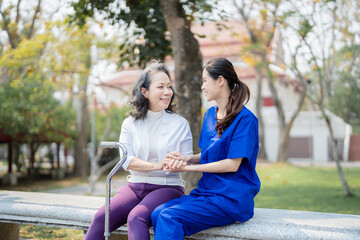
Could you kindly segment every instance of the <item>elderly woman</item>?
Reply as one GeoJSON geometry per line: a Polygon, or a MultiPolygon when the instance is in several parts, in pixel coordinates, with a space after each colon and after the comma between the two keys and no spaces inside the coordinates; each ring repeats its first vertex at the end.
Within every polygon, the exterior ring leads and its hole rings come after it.
{"type": "MultiPolygon", "coordinates": [[[[158,206],[172,199],[180,197],[184,194],[184,183],[179,173],[167,173],[162,171],[165,160],[174,158],[172,151],[186,155],[192,155],[192,138],[188,122],[182,117],[174,113],[172,103],[175,96],[175,92],[171,82],[169,72],[164,64],[156,62],[145,69],[139,78],[133,90],[132,97],[130,102],[132,109],[131,116],[124,120],[120,136],[120,142],[126,146],[128,153],[128,157],[123,166],[125,170],[129,170],[128,184],[120,188],[111,200],[110,207],[110,232],[127,223],[129,240],[150,240],[149,228],[151,224],[151,213],[158,206]]],[[[104,205],[96,214],[89,228],[85,240],[95,240],[104,239],[104,223],[105,210],[104,205]]]]}

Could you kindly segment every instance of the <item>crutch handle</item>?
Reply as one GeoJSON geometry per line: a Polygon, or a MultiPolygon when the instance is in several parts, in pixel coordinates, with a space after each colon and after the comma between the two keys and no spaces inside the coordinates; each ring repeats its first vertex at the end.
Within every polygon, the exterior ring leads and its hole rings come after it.
{"type": "Polygon", "coordinates": [[[101,148],[117,148],[118,146],[117,147],[117,142],[101,142],[101,148]]]}

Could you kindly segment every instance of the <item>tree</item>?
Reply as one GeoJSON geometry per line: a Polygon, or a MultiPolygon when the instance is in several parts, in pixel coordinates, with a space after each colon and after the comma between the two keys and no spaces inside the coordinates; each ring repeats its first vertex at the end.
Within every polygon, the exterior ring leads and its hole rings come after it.
{"type": "MultiPolygon", "coordinates": [[[[200,113],[201,107],[201,99],[200,99],[202,72],[202,55],[197,41],[194,37],[190,29],[190,25],[186,18],[186,16],[182,5],[179,0],[161,0],[162,7],[167,27],[170,32],[174,59],[175,61],[175,73],[176,85],[179,96],[179,113],[189,121],[192,132],[194,143],[193,145],[196,146],[200,136],[201,122],[201,117],[200,113]]],[[[185,181],[188,183],[187,192],[196,185],[199,179],[199,174],[195,174],[186,174],[185,181]]],[[[194,151],[198,152],[198,147],[194,147],[194,151]]]]}
{"type": "MultiPolygon", "coordinates": [[[[32,164],[34,161],[34,157],[39,141],[63,141],[66,135],[73,136],[70,129],[64,129],[61,122],[63,120],[70,120],[68,124],[71,124],[71,113],[67,107],[61,107],[59,102],[53,98],[54,87],[49,78],[42,62],[42,57],[51,38],[47,33],[41,34],[37,34],[38,25],[42,16],[41,11],[41,0],[32,3],[25,6],[21,0],[9,2],[0,1],[0,13],[1,31],[7,37],[0,41],[2,74],[2,97],[6,99],[2,103],[1,110],[3,113],[1,116],[2,122],[1,126],[5,128],[4,132],[12,136],[17,136],[17,141],[28,143],[31,154],[30,159],[32,164]],[[47,101],[49,105],[44,105],[47,101]]],[[[19,144],[15,144],[17,147],[15,156],[19,156],[19,144]]]]}
{"type": "MultiPolygon", "coordinates": [[[[248,37],[244,39],[248,45],[243,50],[243,54],[248,61],[249,65],[253,66],[257,72],[258,82],[256,105],[256,111],[259,122],[259,138],[261,145],[259,152],[259,157],[266,159],[265,146],[265,139],[264,124],[262,114],[262,94],[263,76],[266,76],[268,83],[277,112],[279,127],[279,143],[278,148],[277,161],[284,162],[288,160],[288,152],[287,152],[291,128],[303,105],[305,94],[301,91],[298,102],[288,121],[286,118],[282,101],[279,95],[276,85],[279,81],[277,75],[272,71],[271,66],[276,63],[271,62],[269,55],[273,49],[275,32],[280,31],[278,22],[281,14],[280,7],[282,0],[270,1],[263,0],[251,1],[239,1],[234,0],[234,4],[238,12],[241,17],[248,32],[248,37]],[[251,16],[257,16],[256,19],[251,16]]],[[[280,37],[278,44],[283,44],[280,37]]]]}
{"type": "Polygon", "coordinates": [[[109,162],[109,158],[105,163],[101,164],[104,158],[103,153],[104,149],[99,145],[103,141],[118,141],[122,123],[127,116],[127,114],[130,109],[127,107],[119,108],[115,106],[111,106],[105,113],[101,113],[100,111],[96,111],[96,123],[98,123],[96,126],[96,143],[97,149],[94,162],[92,164],[91,173],[89,179],[89,194],[92,194],[95,186],[95,184],[99,177],[112,167],[119,161],[117,157],[114,158],[112,154],[109,154],[111,158],[109,162]]]}
{"type": "Polygon", "coordinates": [[[337,56],[335,58],[338,63],[336,69],[336,76],[334,80],[334,84],[333,93],[330,98],[329,102],[329,106],[332,111],[339,116],[343,118],[345,122],[347,122],[351,124],[353,128],[353,132],[360,133],[360,105],[358,104],[360,100],[360,85],[358,81],[360,78],[360,46],[355,43],[345,47],[336,53],[337,56]]]}
{"type": "MultiPolygon", "coordinates": [[[[34,11],[30,11],[24,18],[20,9],[21,0],[18,0],[15,6],[11,3],[6,6],[3,6],[3,1],[0,1],[0,32],[4,32],[7,37],[7,41],[0,41],[0,46],[2,50],[9,48],[16,49],[18,45],[22,40],[26,39],[30,40],[33,36],[35,31],[35,24],[37,23],[37,19],[40,14],[40,10],[41,0],[38,1],[35,7],[34,11]]],[[[7,68],[3,68],[2,77],[3,82],[9,81],[8,71],[7,68]]],[[[21,67],[19,70],[21,71],[21,67]]]]}
{"type": "Polygon", "coordinates": [[[45,63],[42,59],[44,53],[51,38],[48,34],[38,34],[30,40],[25,39],[18,43],[15,48],[7,48],[0,57],[0,65],[7,69],[7,82],[2,83],[0,89],[0,123],[3,133],[10,135],[19,143],[28,143],[30,148],[31,154],[30,158],[31,168],[33,168],[34,156],[37,148],[44,142],[67,142],[72,140],[75,136],[72,127],[73,117],[71,108],[66,104],[62,104],[53,97],[55,90],[55,86],[46,70],[45,63]]]}
{"type": "Polygon", "coordinates": [[[336,163],[337,168],[345,196],[352,196],[344,175],[341,164],[341,156],[338,151],[330,116],[327,110],[334,83],[335,71],[335,54],[337,45],[348,45],[354,37],[359,34],[358,29],[351,31],[351,22],[357,19],[358,5],[353,1],[308,1],[304,3],[299,3],[295,1],[289,3],[291,11],[287,12],[288,18],[284,25],[292,37],[291,42],[296,47],[293,47],[291,68],[301,81],[302,87],[305,92],[307,99],[321,112],[329,131],[329,135],[331,146],[331,152],[332,158],[336,163]],[[306,66],[302,66],[298,63],[305,60],[310,69],[306,66]],[[311,6],[308,8],[302,8],[304,4],[311,6]]]}
{"type": "MultiPolygon", "coordinates": [[[[81,27],[74,25],[69,25],[68,23],[59,22],[52,24],[51,28],[60,31],[51,47],[52,54],[47,56],[47,60],[54,74],[54,81],[56,81],[63,91],[67,92],[69,96],[69,100],[74,106],[76,110],[77,122],[77,136],[75,144],[75,175],[86,178],[90,171],[90,165],[88,157],[89,127],[88,94],[88,83],[92,68],[96,61],[92,58],[91,49],[94,46],[101,46],[104,42],[100,43],[94,33],[90,31],[88,24],[81,27]]],[[[102,59],[99,53],[98,59],[102,59]]],[[[105,43],[104,47],[108,46],[105,43]]]]}
{"type": "Polygon", "coordinates": [[[160,5],[160,1],[141,0],[131,1],[127,0],[125,7],[121,2],[113,0],[109,1],[92,0],[90,1],[81,0],[72,4],[75,11],[74,15],[70,16],[71,21],[76,23],[80,26],[84,25],[89,17],[94,18],[99,14],[104,16],[104,18],[109,20],[112,25],[119,24],[127,26],[127,31],[124,31],[126,35],[123,42],[120,46],[120,54],[122,55],[118,63],[121,68],[125,62],[131,66],[139,66],[143,68],[152,59],[157,59],[164,60],[166,56],[171,55],[170,39],[166,37],[167,31],[160,5]]]}

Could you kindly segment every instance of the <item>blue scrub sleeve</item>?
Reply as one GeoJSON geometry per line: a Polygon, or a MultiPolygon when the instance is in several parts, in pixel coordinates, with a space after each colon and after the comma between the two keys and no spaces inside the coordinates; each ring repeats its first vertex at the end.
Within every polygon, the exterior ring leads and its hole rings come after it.
{"type": "Polygon", "coordinates": [[[258,122],[256,117],[249,117],[241,119],[238,124],[234,130],[233,136],[231,139],[227,156],[228,159],[243,158],[243,161],[249,161],[253,155],[254,151],[258,144],[258,122]]]}
{"type": "Polygon", "coordinates": [[[208,126],[206,125],[210,124],[210,121],[208,120],[209,116],[209,111],[212,109],[208,109],[205,113],[204,115],[202,127],[200,134],[200,135],[198,143],[198,147],[199,145],[200,149],[203,149],[204,147],[204,141],[208,141],[207,137],[205,136],[207,131],[208,126]]]}

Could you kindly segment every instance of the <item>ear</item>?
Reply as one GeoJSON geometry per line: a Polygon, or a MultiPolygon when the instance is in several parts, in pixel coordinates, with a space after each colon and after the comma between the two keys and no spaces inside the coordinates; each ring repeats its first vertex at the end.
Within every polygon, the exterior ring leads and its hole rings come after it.
{"type": "Polygon", "coordinates": [[[141,88],[141,92],[143,96],[147,99],[148,97],[148,92],[145,88],[141,88]]]}
{"type": "Polygon", "coordinates": [[[224,86],[225,82],[226,81],[224,77],[220,75],[218,78],[218,83],[220,87],[224,86]]]}

